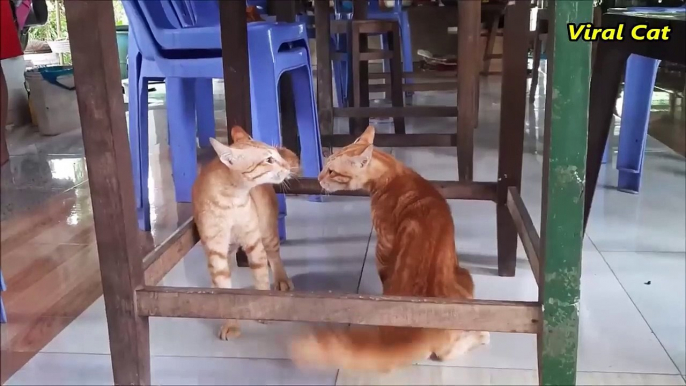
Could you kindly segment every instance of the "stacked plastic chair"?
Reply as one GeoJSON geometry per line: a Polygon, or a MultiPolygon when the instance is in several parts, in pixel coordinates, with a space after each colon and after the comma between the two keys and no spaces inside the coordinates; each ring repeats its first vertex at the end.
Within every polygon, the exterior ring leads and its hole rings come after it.
{"type": "MultiPolygon", "coordinates": [[[[177,202],[190,202],[192,185],[197,175],[197,135],[201,146],[207,146],[215,132],[212,87],[212,79],[223,79],[218,3],[212,0],[138,0],[122,2],[130,24],[129,63],[129,133],[139,225],[144,230],[150,230],[150,208],[148,190],[148,113],[147,82],[165,79],[172,169],[177,202]]],[[[297,123],[300,137],[302,170],[305,177],[316,177],[321,169],[322,159],[309,51],[305,26],[300,23],[255,22],[248,24],[248,46],[249,50],[253,138],[271,144],[281,144],[278,83],[282,74],[289,73],[293,81],[297,123]]],[[[281,238],[285,238],[284,218],[286,214],[285,198],[279,194],[279,226],[281,238]]]]}

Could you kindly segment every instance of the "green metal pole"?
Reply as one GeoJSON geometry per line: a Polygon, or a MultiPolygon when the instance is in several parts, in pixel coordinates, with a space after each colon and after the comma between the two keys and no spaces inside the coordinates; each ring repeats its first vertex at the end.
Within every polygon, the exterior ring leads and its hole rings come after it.
{"type": "Polygon", "coordinates": [[[539,291],[543,312],[542,332],[539,336],[539,380],[542,385],[574,385],[576,381],[580,287],[584,199],[591,55],[591,44],[580,40],[575,42],[569,40],[567,33],[567,23],[591,23],[593,1],[558,0],[549,2],[551,18],[548,49],[548,76],[546,110],[546,127],[543,171],[544,175],[541,230],[543,255],[542,284],[539,291]]]}

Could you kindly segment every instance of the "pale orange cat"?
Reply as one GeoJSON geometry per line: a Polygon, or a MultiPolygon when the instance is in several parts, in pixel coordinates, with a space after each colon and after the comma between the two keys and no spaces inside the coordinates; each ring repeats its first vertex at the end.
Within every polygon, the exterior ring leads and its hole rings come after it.
{"type": "MultiPolygon", "coordinates": [[[[254,140],[241,127],[232,127],[231,134],[234,143],[229,147],[212,138],[211,143],[218,156],[202,169],[193,186],[192,199],[195,220],[208,261],[208,267],[214,288],[232,288],[230,262],[240,246],[246,252],[257,290],[270,290],[269,265],[272,271],[276,290],[291,291],[293,286],[283,267],[279,251],[280,246],[277,222],[278,218],[278,207],[276,194],[272,185],[281,183],[297,171],[299,162],[296,155],[286,148],[276,148],[254,140]]],[[[229,320],[220,328],[219,337],[224,340],[240,335],[238,320],[229,320]]]]}
{"type": "MultiPolygon", "coordinates": [[[[377,235],[376,261],[384,295],[472,299],[474,286],[470,273],[459,265],[454,242],[454,226],[448,203],[432,184],[388,154],[373,148],[375,130],[370,126],[358,140],[330,157],[318,178],[325,191],[352,190],[362,189],[369,192],[371,199],[372,219],[377,235]]],[[[355,326],[348,330],[322,330],[297,338],[291,345],[291,356],[297,364],[364,370],[386,371],[434,356],[440,360],[450,359],[490,340],[488,332],[469,332],[452,330],[388,327],[370,327],[355,326]]]]}

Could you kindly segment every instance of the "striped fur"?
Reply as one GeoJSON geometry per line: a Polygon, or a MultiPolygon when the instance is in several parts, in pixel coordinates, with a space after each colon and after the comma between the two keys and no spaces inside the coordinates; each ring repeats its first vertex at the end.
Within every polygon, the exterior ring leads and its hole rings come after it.
{"type": "MultiPolygon", "coordinates": [[[[328,191],[361,189],[370,192],[373,225],[377,234],[376,261],[384,295],[473,299],[474,286],[470,273],[459,265],[454,240],[454,226],[448,203],[429,182],[388,154],[373,148],[374,128],[370,126],[356,142],[330,156],[319,178],[321,186],[328,191]]],[[[450,359],[489,341],[489,333],[413,328],[381,327],[365,328],[357,326],[349,330],[321,330],[296,338],[291,345],[291,356],[297,364],[362,370],[387,371],[431,357],[441,360],[450,359]]]]}
{"type": "MultiPolygon", "coordinates": [[[[279,251],[280,246],[277,223],[278,217],[278,207],[276,194],[271,184],[279,184],[299,170],[298,157],[286,148],[277,148],[252,140],[241,127],[233,127],[231,133],[234,143],[228,147],[214,139],[210,140],[219,157],[203,167],[193,186],[192,199],[195,220],[208,261],[208,268],[214,288],[232,288],[230,263],[239,247],[243,248],[248,256],[256,290],[270,290],[269,266],[274,278],[274,286],[277,290],[286,291],[292,290],[293,286],[283,267],[279,251]]],[[[221,339],[225,340],[239,335],[240,331],[236,320],[228,320],[218,333],[221,339]]]]}

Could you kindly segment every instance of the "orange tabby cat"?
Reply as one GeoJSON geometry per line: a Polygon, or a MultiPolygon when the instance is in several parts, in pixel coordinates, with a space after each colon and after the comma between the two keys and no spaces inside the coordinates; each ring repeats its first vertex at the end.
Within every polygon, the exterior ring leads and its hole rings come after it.
{"type": "MultiPolygon", "coordinates": [[[[384,295],[472,299],[474,286],[470,273],[459,266],[454,241],[454,226],[448,203],[432,184],[388,154],[373,148],[374,128],[369,126],[359,139],[329,158],[319,178],[322,188],[327,191],[366,189],[370,193],[373,225],[377,233],[376,261],[384,295]]],[[[440,360],[448,360],[490,340],[487,332],[388,327],[368,328],[357,326],[349,330],[322,330],[296,339],[291,345],[291,356],[297,364],[322,366],[361,370],[388,371],[433,356],[440,360]]]]}
{"type": "MultiPolygon", "coordinates": [[[[232,288],[230,262],[240,246],[246,252],[257,290],[270,290],[269,267],[271,267],[276,289],[283,291],[293,290],[293,286],[285,271],[279,254],[278,209],[276,194],[271,184],[281,183],[297,169],[299,163],[296,155],[286,148],[276,148],[253,140],[241,127],[232,127],[231,134],[234,144],[227,146],[212,138],[211,144],[219,157],[203,167],[193,186],[192,199],[195,220],[208,261],[208,267],[214,288],[232,288]]],[[[229,320],[220,328],[219,337],[224,340],[240,335],[237,320],[229,320]]]]}

